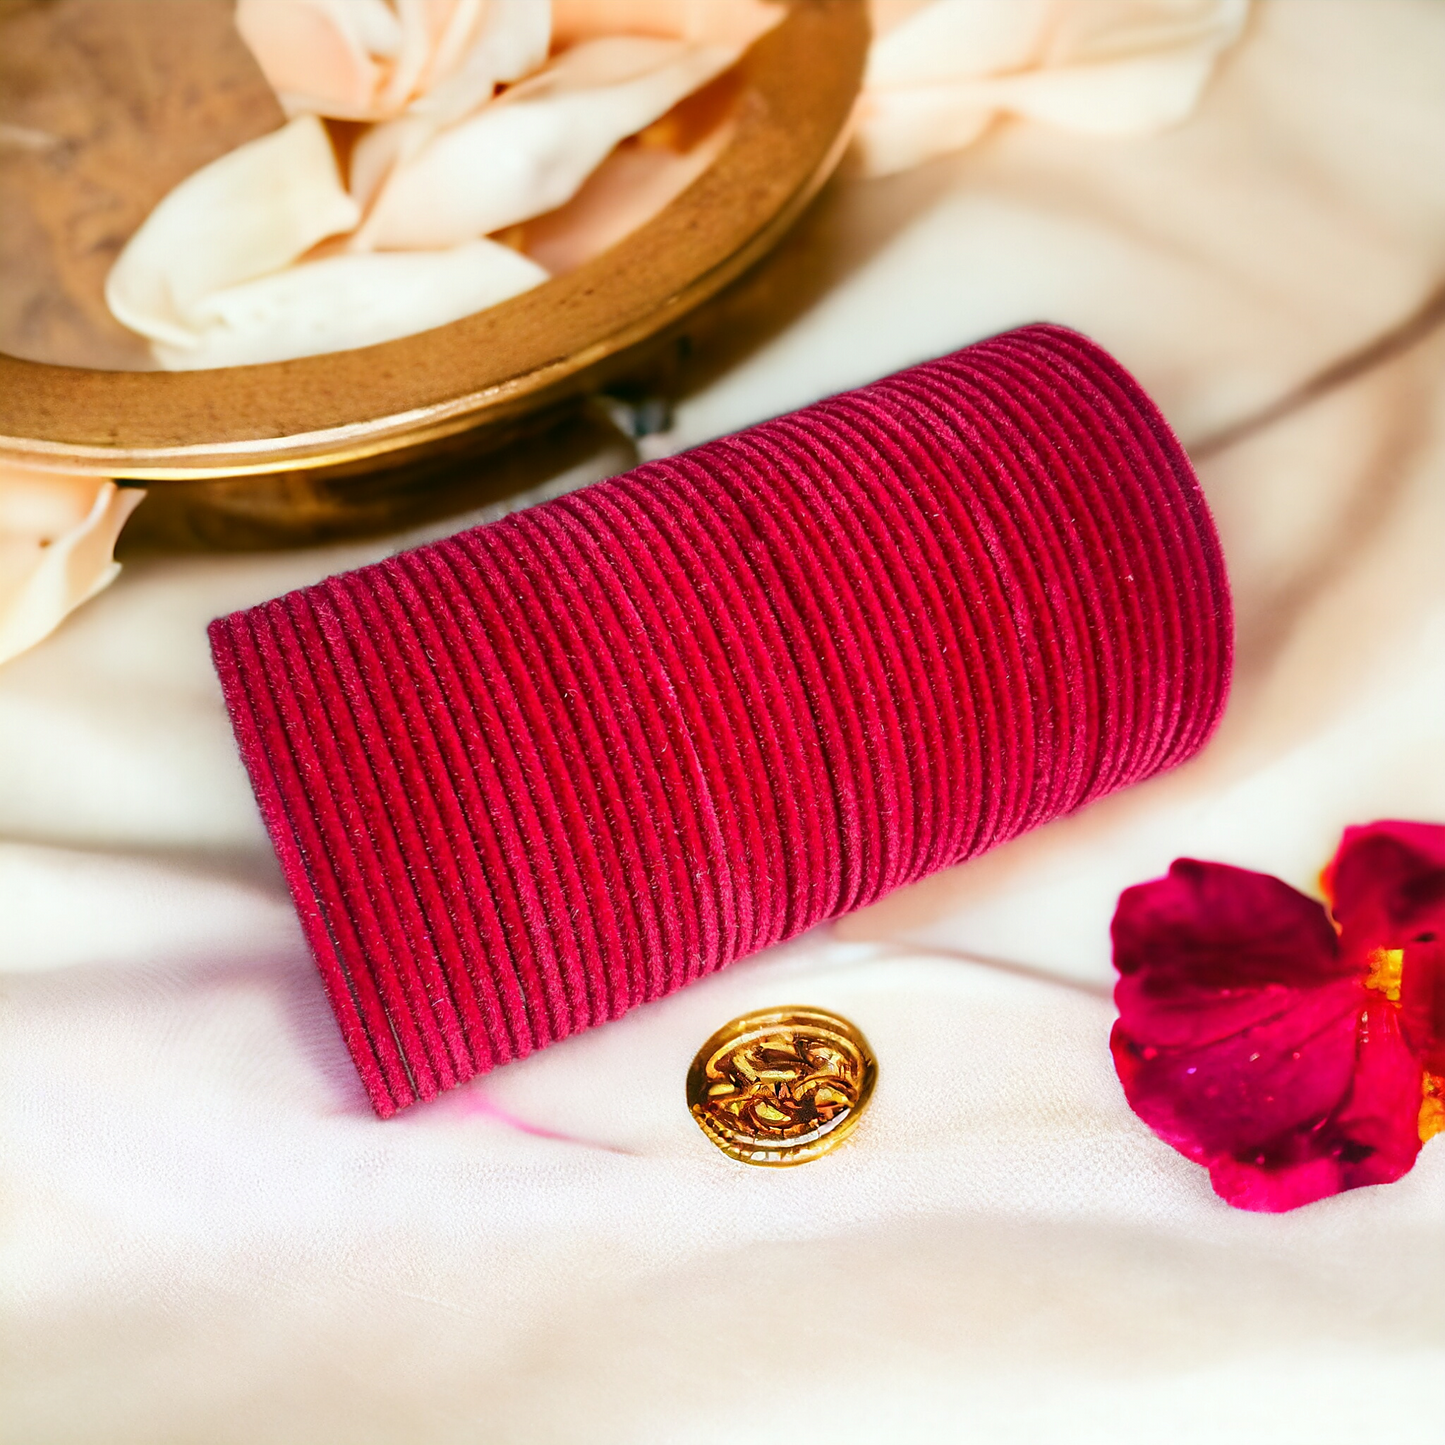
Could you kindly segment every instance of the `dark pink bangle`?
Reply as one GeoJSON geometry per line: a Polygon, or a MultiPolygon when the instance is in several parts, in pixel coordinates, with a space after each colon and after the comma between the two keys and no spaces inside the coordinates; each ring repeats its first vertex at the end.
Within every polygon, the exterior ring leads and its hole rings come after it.
{"type": "Polygon", "coordinates": [[[513,516],[213,622],[212,646],[244,761],[345,1037],[376,1110],[383,1115],[630,1008],[1193,755],[1220,718],[1231,669],[1231,608],[1219,543],[1186,455],[1153,404],[1114,360],[1079,334],[1033,325],[513,516]]]}

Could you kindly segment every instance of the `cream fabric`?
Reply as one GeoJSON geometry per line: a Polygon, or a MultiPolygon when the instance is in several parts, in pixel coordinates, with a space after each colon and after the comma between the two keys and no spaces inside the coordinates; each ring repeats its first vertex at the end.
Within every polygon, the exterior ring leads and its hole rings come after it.
{"type": "Polygon", "coordinates": [[[488,239],[459,237],[433,251],[351,254],[340,252],[302,261],[297,259],[327,238],[358,226],[363,210],[345,190],[331,142],[316,115],[301,115],[272,133],[242,145],[190,175],[164,197],[125,246],[106,280],[105,299],[116,319],[151,340],[153,356],[167,370],[184,370],[275,361],[380,343],[458,319],[545,282],[549,273],[516,251],[488,239]]]}
{"type": "MultiPolygon", "coordinates": [[[[0,675],[0,1069],[1,1439],[29,1445],[548,1445],[712,1445],[779,1433],[832,1440],[1325,1445],[1433,1437],[1445,1358],[1445,1145],[1435,1141],[1405,1180],[1272,1218],[1232,1212],[1126,1109],[1108,1061],[1107,923],[1117,891],[1186,852],[1267,869],[1307,888],[1345,823],[1392,815],[1445,821],[1445,336],[1437,336],[1203,465],[1233,571],[1240,621],[1237,687],[1222,732],[1199,761],[681,994],[383,1124],[370,1117],[300,940],[232,747],[201,631],[208,617],[380,554],[377,544],[278,556],[135,560],[106,594],[0,675]],[[746,1170],[710,1149],[682,1107],[685,1064],[708,1031],[743,1008],[790,1001],[841,1008],[873,1039],[882,1069],[874,1109],[845,1150],[797,1171],[746,1170]]],[[[1431,0],[1264,0],[1190,124],[1148,141],[1091,141],[1005,125],[970,152],[908,176],[841,186],[787,245],[816,299],[690,398],[658,447],[681,446],[1018,322],[1046,316],[1089,330],[1137,371],[1190,442],[1217,432],[1409,315],[1445,272],[1445,8],[1431,0]]]]}
{"type": "Polygon", "coordinates": [[[35,645],[50,633],[65,616],[108,586],[120,572],[112,553],[119,534],[144,492],[134,488],[120,489],[107,478],[51,472],[0,462],[0,665],[35,645]]]}
{"type": "Polygon", "coordinates": [[[1220,54],[1239,37],[1247,14],[1248,0],[956,0],[873,0],[871,10],[875,34],[857,117],[857,150],[862,169],[870,175],[887,175],[972,143],[1000,115],[1012,115],[1091,135],[1146,135],[1180,122],[1192,112],[1220,54]]]}
{"type": "MultiPolygon", "coordinates": [[[[277,361],[364,347],[439,327],[523,293],[550,278],[544,266],[490,236],[542,215],[571,235],[572,248],[605,239],[619,219],[644,220],[633,205],[598,205],[594,185],[586,226],[568,205],[598,173],[621,141],[639,133],[734,63],[748,42],[782,17],[781,7],[733,0],[661,7],[674,35],[606,33],[648,20],[626,5],[593,7],[592,18],[603,30],[548,59],[551,0],[254,0],[241,0],[236,23],[292,120],[194,171],[165,195],[123,247],[105,282],[105,299],[117,321],[149,339],[154,360],[169,371],[277,361]],[[366,121],[343,167],[320,115],[366,121]],[[517,81],[494,99],[497,84],[517,81]]],[[[687,184],[688,165],[675,163],[638,193],[659,208],[687,184]]]]}

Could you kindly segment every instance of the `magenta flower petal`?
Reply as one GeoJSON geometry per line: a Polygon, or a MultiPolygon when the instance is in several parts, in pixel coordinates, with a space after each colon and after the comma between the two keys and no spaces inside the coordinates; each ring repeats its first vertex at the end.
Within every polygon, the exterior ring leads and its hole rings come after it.
{"type": "Polygon", "coordinates": [[[1363,959],[1376,948],[1393,949],[1445,936],[1445,826],[1398,821],[1386,821],[1345,829],[1339,850],[1322,880],[1331,898],[1332,913],[1340,929],[1341,948],[1352,960],[1363,959]]]}
{"type": "Polygon", "coordinates": [[[1115,964],[1121,976],[1115,991],[1120,1013],[1154,1045],[1175,1047],[1223,1038],[1294,1007],[1301,990],[1313,990],[1332,979],[1349,978],[1354,972],[1340,956],[1336,936],[1323,906],[1273,877],[1223,865],[1180,858],[1165,877],[1126,890],[1120,897],[1112,927],[1115,964]]]}
{"type": "Polygon", "coordinates": [[[1417,1154],[1421,1067],[1399,1028],[1398,1010],[1367,986],[1361,968],[1346,958],[1323,906],[1268,875],[1216,864],[1179,859],[1167,877],[1129,889],[1121,896],[1113,927],[1120,1016],[1111,1041],[1117,1070],[1132,1108],[1168,1143],[1209,1168],[1217,1193],[1239,1207],[1278,1212],[1347,1188],[1398,1178],[1417,1154]]]}
{"type": "Polygon", "coordinates": [[[1166,1140],[1199,1162],[1210,1164],[1221,1154],[1236,1153],[1246,1158],[1292,1158],[1296,1134],[1308,1135],[1349,1096],[1354,1080],[1356,1032],[1361,1001],[1355,984],[1346,980],[1299,997],[1272,1018],[1210,1044],[1161,1047],[1138,1035],[1139,1022],[1122,1015],[1114,1034],[1115,1063],[1133,1108],[1166,1140]]]}
{"type": "Polygon", "coordinates": [[[1348,1189],[1394,1181],[1410,1170],[1421,1146],[1417,1123],[1421,1093],[1421,1068],[1401,1035],[1397,1012],[1383,1001],[1368,1008],[1357,1033],[1353,1078],[1345,1095],[1333,1111],[1308,1131],[1292,1130],[1252,1156],[1241,1157],[1238,1151],[1218,1154],[1210,1163],[1211,1184],[1222,1198],[1239,1208],[1278,1213],[1348,1189]]]}
{"type": "Polygon", "coordinates": [[[1428,1071],[1445,1075],[1445,826],[1397,821],[1385,821],[1346,830],[1335,858],[1321,881],[1333,898],[1332,910],[1341,931],[1340,944],[1345,956],[1387,988],[1397,985],[1403,1031],[1428,1071]],[[1380,951],[1398,951],[1395,958],[1383,958],[1380,951]]]}

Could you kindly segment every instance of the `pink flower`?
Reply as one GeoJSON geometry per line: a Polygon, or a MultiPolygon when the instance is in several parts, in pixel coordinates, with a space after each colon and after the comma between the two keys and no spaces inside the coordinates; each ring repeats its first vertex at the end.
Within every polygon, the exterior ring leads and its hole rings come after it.
{"type": "Polygon", "coordinates": [[[1445,1129],[1445,827],[1407,822],[1382,822],[1348,829],[1321,880],[1329,908],[1268,875],[1187,858],[1175,861],[1168,875],[1123,892],[1112,924],[1119,1016],[1110,1039],[1116,1067],[1131,1107],[1165,1141],[1208,1168],[1217,1194],[1236,1207],[1277,1213],[1350,1188],[1393,1181],[1410,1170],[1423,1141],[1445,1129]]]}

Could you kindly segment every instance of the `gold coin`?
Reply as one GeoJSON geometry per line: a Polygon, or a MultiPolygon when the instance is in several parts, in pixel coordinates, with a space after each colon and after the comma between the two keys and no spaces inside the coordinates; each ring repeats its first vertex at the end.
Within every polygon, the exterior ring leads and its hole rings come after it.
{"type": "Polygon", "coordinates": [[[785,1167],[806,1162],[830,1150],[852,1131],[870,1100],[877,1074],[876,1060],[864,1035],[849,1020],[821,1010],[791,1007],[742,1015],[722,1027],[705,1042],[693,1061],[686,1080],[689,1110],[706,1136],[726,1154],[743,1163],[785,1167]]]}

